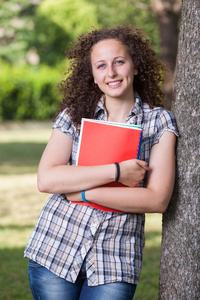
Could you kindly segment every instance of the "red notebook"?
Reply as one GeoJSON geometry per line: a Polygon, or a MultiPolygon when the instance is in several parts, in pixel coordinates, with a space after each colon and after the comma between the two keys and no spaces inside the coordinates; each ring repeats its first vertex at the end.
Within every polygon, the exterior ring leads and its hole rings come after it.
{"type": "MultiPolygon", "coordinates": [[[[80,137],[79,145],[77,155],[77,165],[82,166],[95,166],[100,165],[111,164],[117,162],[119,163],[125,160],[133,159],[139,157],[139,153],[142,134],[142,130],[140,126],[125,124],[110,122],[96,120],[90,119],[82,119],[80,137]]],[[[72,202],[76,204],[89,206],[106,211],[119,212],[118,210],[111,209],[106,207],[89,202],[72,202]]],[[[117,186],[124,186],[120,183],[113,182],[106,185],[114,187],[117,186]]]]}

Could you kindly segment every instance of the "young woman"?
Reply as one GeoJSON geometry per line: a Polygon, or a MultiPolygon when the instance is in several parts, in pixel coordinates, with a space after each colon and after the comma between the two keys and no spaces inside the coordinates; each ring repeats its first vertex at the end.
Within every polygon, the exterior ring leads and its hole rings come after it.
{"type": "Polygon", "coordinates": [[[41,192],[52,194],[42,211],[25,251],[25,256],[29,258],[29,275],[30,285],[34,299],[85,299],[89,300],[116,299],[125,300],[132,299],[139,280],[144,242],[144,213],[162,213],[166,210],[173,190],[175,171],[175,146],[177,131],[173,115],[159,106],[163,97],[160,85],[163,80],[164,67],[158,60],[141,31],[127,26],[120,26],[109,30],[103,28],[81,36],[68,54],[68,58],[72,60],[67,79],[59,83],[64,95],[53,129],[52,135],[42,156],[38,171],[38,187],[41,192]],[[143,135],[140,151],[140,159],[119,162],[119,181],[128,187],[101,187],[116,180],[116,166],[112,164],[97,166],[76,166],[76,157],[80,131],[81,117],[114,122],[142,125],[143,135]],[[73,201],[87,201],[108,207],[110,211],[101,210],[86,206],[73,204],[73,201]],[[121,211],[121,213],[111,211],[114,209],[121,211]]]}

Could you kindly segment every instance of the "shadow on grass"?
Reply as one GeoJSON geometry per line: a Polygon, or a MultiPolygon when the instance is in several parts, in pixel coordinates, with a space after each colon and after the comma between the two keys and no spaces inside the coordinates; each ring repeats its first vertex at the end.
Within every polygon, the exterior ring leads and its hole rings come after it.
{"type": "Polygon", "coordinates": [[[160,241],[161,237],[161,232],[159,231],[147,231],[149,232],[145,232],[145,238],[147,242],[148,244],[148,242],[151,243],[152,247],[154,242],[157,243],[160,241]]]}
{"type": "Polygon", "coordinates": [[[3,230],[16,230],[20,232],[25,230],[27,229],[31,229],[31,230],[34,228],[33,224],[20,225],[16,224],[10,224],[6,225],[0,225],[0,231],[3,230]]]}
{"type": "Polygon", "coordinates": [[[1,300],[9,300],[13,299],[20,300],[29,300],[33,299],[29,287],[28,274],[27,270],[28,266],[28,259],[23,258],[24,247],[21,248],[1,249],[0,250],[1,272],[0,273],[0,284],[1,288],[0,297],[1,300]]]}
{"type": "Polygon", "coordinates": [[[1,143],[0,146],[0,174],[4,175],[17,174],[22,174],[36,172],[39,161],[46,145],[46,143],[21,142],[12,142],[8,143],[1,143]]]}
{"type": "Polygon", "coordinates": [[[161,233],[157,231],[146,232],[146,244],[143,255],[142,269],[139,283],[136,292],[134,299],[135,300],[157,300],[158,298],[159,284],[159,271],[160,267],[161,247],[160,241],[161,239],[161,233]]]}

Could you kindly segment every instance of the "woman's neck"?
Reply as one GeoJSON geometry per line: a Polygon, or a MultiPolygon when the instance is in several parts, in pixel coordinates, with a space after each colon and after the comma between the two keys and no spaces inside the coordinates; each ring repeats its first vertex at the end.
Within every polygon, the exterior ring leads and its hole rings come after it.
{"type": "Polygon", "coordinates": [[[134,98],[127,100],[129,101],[118,99],[105,99],[105,105],[107,112],[108,117],[108,121],[115,122],[124,123],[126,120],[127,116],[130,112],[133,107],[134,107],[135,103],[135,96],[134,98]]]}

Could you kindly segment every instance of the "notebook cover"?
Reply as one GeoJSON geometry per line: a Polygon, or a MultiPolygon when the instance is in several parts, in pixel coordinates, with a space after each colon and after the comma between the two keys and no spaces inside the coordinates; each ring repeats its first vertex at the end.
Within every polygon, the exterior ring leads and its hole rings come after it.
{"type": "MultiPolygon", "coordinates": [[[[119,163],[125,160],[133,159],[139,157],[140,144],[142,135],[142,131],[141,127],[133,125],[108,122],[101,121],[89,119],[82,119],[80,138],[77,156],[78,156],[77,165],[82,166],[95,166],[100,165],[111,164],[117,162],[119,163]]],[[[101,209],[105,211],[120,212],[120,211],[109,208],[89,202],[72,202],[75,204],[90,206],[95,207],[93,208],[101,209]]],[[[110,186],[114,187],[119,186],[124,186],[118,182],[117,183],[113,182],[104,186],[110,186]]]]}

